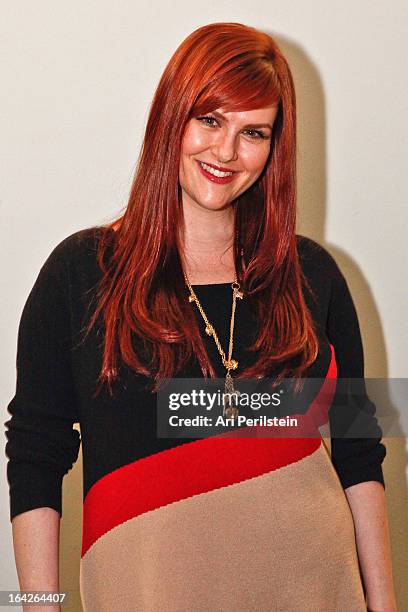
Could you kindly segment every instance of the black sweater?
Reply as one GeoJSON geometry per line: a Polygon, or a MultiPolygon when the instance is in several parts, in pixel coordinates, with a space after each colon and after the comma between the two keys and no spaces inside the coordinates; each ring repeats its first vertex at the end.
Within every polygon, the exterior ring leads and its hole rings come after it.
{"type": "MultiPolygon", "coordinates": [[[[93,485],[100,479],[119,467],[188,441],[184,439],[161,439],[156,436],[156,396],[144,390],[143,378],[125,368],[125,376],[113,400],[104,392],[94,400],[95,383],[101,367],[102,330],[96,326],[84,344],[79,342],[84,324],[89,319],[92,290],[102,275],[96,260],[96,248],[102,228],[92,228],[74,233],[57,245],[44,264],[25,304],[20,323],[18,336],[16,393],[7,407],[11,417],[6,423],[6,453],[8,457],[7,472],[10,489],[10,519],[27,510],[45,506],[54,508],[61,514],[61,495],[62,479],[76,461],[81,440],[83,455],[84,497],[93,485]],[[80,422],[81,435],[71,426],[80,422]]],[[[319,331],[320,345],[319,355],[308,374],[314,377],[325,376],[330,358],[330,343],[335,349],[338,377],[361,379],[364,375],[363,349],[356,311],[345,279],[331,255],[322,247],[309,238],[298,236],[298,249],[302,270],[315,294],[315,300],[304,286],[305,299],[319,331]]],[[[332,438],[332,461],[343,488],[365,481],[376,480],[384,485],[382,463],[387,450],[381,442],[382,433],[376,422],[373,405],[372,418],[378,437],[354,439],[332,438]]],[[[230,283],[194,286],[195,291],[219,334],[221,345],[226,348],[231,296],[230,283]]],[[[243,364],[248,358],[245,348],[249,341],[250,326],[246,302],[238,300],[234,349],[234,354],[243,364]]],[[[210,358],[215,366],[220,360],[213,340],[202,332],[210,358]]],[[[183,376],[202,377],[197,362],[183,376]]]]}

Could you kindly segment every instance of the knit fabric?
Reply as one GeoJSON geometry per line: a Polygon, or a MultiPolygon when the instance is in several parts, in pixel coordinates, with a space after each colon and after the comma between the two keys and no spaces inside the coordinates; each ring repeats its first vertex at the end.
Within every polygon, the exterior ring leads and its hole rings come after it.
{"type": "MultiPolygon", "coordinates": [[[[23,309],[18,336],[16,393],[7,407],[11,417],[6,423],[7,472],[10,489],[10,521],[20,513],[39,507],[50,507],[62,514],[62,480],[76,460],[82,442],[84,503],[81,560],[81,594],[85,610],[101,612],[116,609],[127,611],[220,611],[321,610],[366,610],[356,550],[353,522],[344,489],[357,483],[374,480],[384,485],[382,465],[386,452],[375,416],[375,406],[366,398],[376,437],[356,439],[331,438],[331,457],[321,438],[287,439],[219,436],[202,439],[164,438],[157,437],[156,396],[145,389],[145,378],[125,367],[113,398],[106,391],[94,398],[96,381],[102,364],[103,328],[96,326],[84,343],[81,333],[90,316],[93,291],[102,275],[96,260],[97,243],[105,227],[78,231],[59,243],[43,265],[23,309]],[[71,426],[80,423],[80,434],[71,426]]],[[[363,346],[356,312],[345,278],[329,253],[314,240],[298,235],[297,242],[302,271],[314,295],[304,286],[304,296],[316,327],[320,344],[319,355],[307,375],[327,380],[338,377],[359,378],[364,376],[363,346]]],[[[228,346],[231,299],[230,283],[193,286],[206,313],[217,331],[222,347],[228,346]]],[[[255,325],[246,299],[237,301],[233,357],[243,366],[253,357],[247,352],[255,325]]],[[[196,314],[209,357],[221,376],[223,371],[213,339],[205,334],[201,317],[196,314]]],[[[197,361],[177,376],[202,377],[197,361]]],[[[336,397],[327,408],[331,424],[336,417],[336,397]]]]}

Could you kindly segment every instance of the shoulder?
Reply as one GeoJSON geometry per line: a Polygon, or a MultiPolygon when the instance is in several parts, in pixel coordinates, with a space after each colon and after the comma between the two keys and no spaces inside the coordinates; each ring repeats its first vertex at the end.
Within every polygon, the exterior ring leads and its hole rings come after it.
{"type": "Polygon", "coordinates": [[[299,262],[303,273],[309,278],[320,282],[338,280],[343,277],[342,273],[336,261],[326,248],[316,241],[308,237],[298,234],[297,233],[296,237],[299,262]]]}
{"type": "Polygon", "coordinates": [[[96,253],[98,245],[102,237],[111,231],[108,227],[102,226],[96,226],[77,231],[69,235],[58,243],[51,251],[49,258],[56,262],[73,263],[78,262],[88,256],[96,253]]]}
{"type": "Polygon", "coordinates": [[[52,274],[60,275],[69,270],[78,270],[88,266],[94,267],[96,260],[96,254],[99,242],[103,236],[112,232],[109,227],[101,226],[96,226],[77,231],[69,235],[59,242],[52,249],[42,267],[42,269],[52,274]]]}
{"type": "Polygon", "coordinates": [[[337,266],[337,265],[333,257],[328,250],[315,240],[303,235],[296,234],[297,249],[299,257],[303,264],[312,264],[329,269],[337,266]]]}
{"type": "Polygon", "coordinates": [[[39,295],[52,296],[56,291],[64,294],[66,299],[70,299],[75,286],[85,290],[97,281],[101,272],[97,260],[97,247],[102,237],[113,231],[106,227],[101,225],[77,231],[69,235],[59,242],[51,250],[39,270],[34,286],[34,292],[39,295]]]}

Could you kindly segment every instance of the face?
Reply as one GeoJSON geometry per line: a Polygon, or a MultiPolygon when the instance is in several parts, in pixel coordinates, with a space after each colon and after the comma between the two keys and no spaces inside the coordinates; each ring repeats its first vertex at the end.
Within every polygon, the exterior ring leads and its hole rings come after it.
{"type": "Polygon", "coordinates": [[[183,206],[188,205],[217,210],[223,208],[232,202],[255,182],[264,169],[270,150],[273,124],[278,110],[277,105],[249,111],[235,112],[223,112],[221,108],[202,116],[193,117],[187,125],[182,143],[179,173],[179,180],[182,192],[183,206]]]}

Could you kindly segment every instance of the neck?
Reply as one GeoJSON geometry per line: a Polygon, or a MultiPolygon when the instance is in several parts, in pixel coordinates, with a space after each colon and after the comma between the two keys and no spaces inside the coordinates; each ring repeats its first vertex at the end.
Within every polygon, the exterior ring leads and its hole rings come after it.
{"type": "Polygon", "coordinates": [[[194,278],[198,282],[214,281],[229,280],[234,277],[235,271],[233,250],[235,225],[234,210],[232,206],[222,210],[210,210],[202,208],[183,205],[184,226],[181,232],[181,241],[185,271],[189,278],[194,278]]]}
{"type": "Polygon", "coordinates": [[[184,227],[182,231],[182,245],[186,254],[209,256],[213,253],[220,253],[233,246],[235,225],[234,216],[234,211],[232,206],[222,210],[213,210],[183,205],[184,227]]]}

